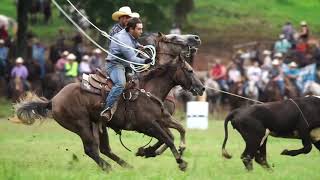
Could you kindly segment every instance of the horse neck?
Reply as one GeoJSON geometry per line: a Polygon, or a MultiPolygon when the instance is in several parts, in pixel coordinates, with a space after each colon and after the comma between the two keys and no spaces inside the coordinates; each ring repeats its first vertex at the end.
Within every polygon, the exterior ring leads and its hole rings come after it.
{"type": "Polygon", "coordinates": [[[142,85],[141,89],[142,88],[151,93],[162,100],[164,100],[170,91],[175,85],[173,81],[167,74],[168,73],[163,73],[162,75],[146,80],[144,78],[140,84],[142,85]]]}

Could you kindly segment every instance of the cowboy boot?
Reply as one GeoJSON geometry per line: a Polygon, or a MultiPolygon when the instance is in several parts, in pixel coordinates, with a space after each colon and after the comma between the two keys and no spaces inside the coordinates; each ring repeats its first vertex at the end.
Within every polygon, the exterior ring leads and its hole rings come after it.
{"type": "Polygon", "coordinates": [[[112,117],[111,110],[113,108],[110,107],[109,107],[105,108],[105,109],[101,111],[100,116],[101,117],[102,117],[108,121],[110,121],[112,117]]]}

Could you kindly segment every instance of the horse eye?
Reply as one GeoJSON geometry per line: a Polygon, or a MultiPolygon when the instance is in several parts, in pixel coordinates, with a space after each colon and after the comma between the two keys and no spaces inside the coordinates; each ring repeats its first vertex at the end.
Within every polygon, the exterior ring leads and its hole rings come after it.
{"type": "Polygon", "coordinates": [[[186,70],[190,73],[193,73],[193,70],[191,69],[186,70]]]}

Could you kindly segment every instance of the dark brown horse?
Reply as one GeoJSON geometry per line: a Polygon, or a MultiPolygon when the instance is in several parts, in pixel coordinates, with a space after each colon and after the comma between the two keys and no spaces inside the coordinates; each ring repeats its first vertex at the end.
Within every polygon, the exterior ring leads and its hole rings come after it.
{"type": "Polygon", "coordinates": [[[285,96],[288,98],[294,98],[298,97],[298,90],[288,78],[285,78],[285,93],[282,97],[280,89],[276,81],[270,80],[266,86],[263,94],[264,98],[262,100],[266,102],[280,101],[284,99],[284,97],[285,96]]]}
{"type": "MultiPolygon", "coordinates": [[[[48,116],[48,112],[52,112],[52,117],[63,127],[79,135],[83,142],[85,153],[93,159],[103,170],[108,170],[112,167],[99,156],[99,151],[118,163],[124,167],[130,166],[123,160],[113,153],[109,145],[108,135],[105,127],[101,133],[97,125],[100,123],[99,114],[101,107],[96,103],[101,101],[101,97],[97,95],[88,93],[81,90],[79,83],[72,83],[65,87],[54,97],[50,101],[38,98],[30,101],[23,101],[17,104],[17,116],[26,124],[32,124],[35,119],[48,116]]],[[[132,99],[121,98],[118,103],[118,107],[111,121],[105,125],[117,131],[124,130],[136,131],[153,137],[166,144],[171,150],[181,170],[185,170],[187,164],[178,152],[173,142],[173,138],[167,126],[167,122],[173,121],[171,116],[164,108],[161,100],[150,94],[142,92],[138,89],[127,90],[136,97],[132,99]]],[[[200,40],[198,36],[189,35],[185,36],[168,36],[158,35],[156,41],[157,52],[159,53],[163,50],[171,54],[177,54],[187,48],[190,48],[186,45],[197,46],[200,40]]],[[[174,61],[166,61],[158,58],[158,64],[177,63],[174,61]]],[[[190,87],[185,88],[190,88],[194,84],[190,84],[190,87]]]]}

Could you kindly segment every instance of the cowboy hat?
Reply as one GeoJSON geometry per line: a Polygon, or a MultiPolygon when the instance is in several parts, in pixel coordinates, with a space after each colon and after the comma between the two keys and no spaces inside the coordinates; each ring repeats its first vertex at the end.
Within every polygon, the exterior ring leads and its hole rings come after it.
{"type": "Polygon", "coordinates": [[[93,50],[93,53],[100,54],[103,52],[98,48],[97,48],[93,50]]]}
{"type": "Polygon", "coordinates": [[[15,62],[21,64],[24,62],[23,58],[22,57],[18,57],[15,62]]]}
{"type": "Polygon", "coordinates": [[[268,50],[264,50],[263,53],[263,55],[270,55],[272,53],[268,50]]]}
{"type": "Polygon", "coordinates": [[[0,44],[4,44],[6,42],[2,39],[0,39],[0,44]]]}
{"type": "Polygon", "coordinates": [[[279,37],[280,39],[284,39],[285,37],[285,35],[284,34],[280,34],[279,37]]]}
{"type": "Polygon", "coordinates": [[[297,67],[297,63],[293,61],[289,64],[289,67],[296,68],[297,67]]]}
{"type": "Polygon", "coordinates": [[[75,60],[76,58],[76,56],[72,53],[71,53],[67,56],[67,60],[75,60]]]}
{"type": "Polygon", "coordinates": [[[63,51],[62,55],[64,56],[68,56],[69,54],[69,52],[65,50],[66,51],[63,51]]]}
{"type": "Polygon", "coordinates": [[[279,52],[275,54],[274,57],[281,58],[283,57],[282,53],[279,52]]]}
{"type": "Polygon", "coordinates": [[[90,59],[88,55],[84,55],[82,58],[83,61],[89,61],[89,59],[90,59]]]}
{"type": "Polygon", "coordinates": [[[278,59],[274,59],[272,62],[272,65],[280,65],[280,61],[278,59]]]}
{"type": "Polygon", "coordinates": [[[122,7],[117,11],[112,14],[112,18],[114,21],[118,21],[121,16],[139,17],[141,16],[138,13],[134,12],[134,13],[132,12],[130,7],[126,6],[125,6],[123,7],[122,7]]]}
{"type": "Polygon", "coordinates": [[[307,24],[307,22],[305,21],[301,21],[300,25],[302,26],[306,26],[307,24]]]}

